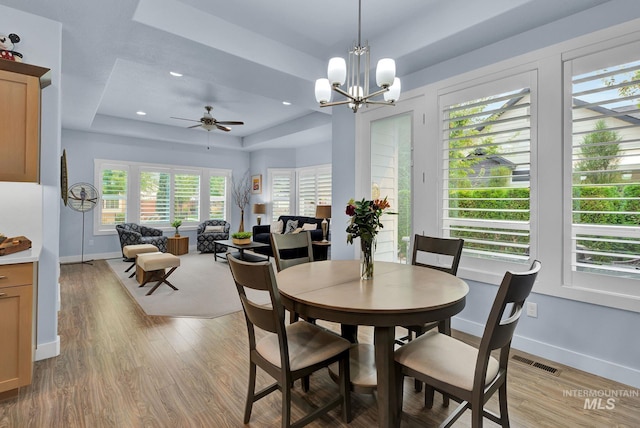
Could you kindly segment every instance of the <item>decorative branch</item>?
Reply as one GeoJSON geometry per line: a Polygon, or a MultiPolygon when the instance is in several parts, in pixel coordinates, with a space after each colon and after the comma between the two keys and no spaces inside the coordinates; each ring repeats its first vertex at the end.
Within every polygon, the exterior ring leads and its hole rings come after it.
{"type": "Polygon", "coordinates": [[[250,200],[251,192],[251,187],[250,174],[248,169],[243,175],[241,179],[237,181],[232,178],[232,192],[234,203],[238,206],[241,211],[244,211],[245,207],[249,204],[250,200]]]}

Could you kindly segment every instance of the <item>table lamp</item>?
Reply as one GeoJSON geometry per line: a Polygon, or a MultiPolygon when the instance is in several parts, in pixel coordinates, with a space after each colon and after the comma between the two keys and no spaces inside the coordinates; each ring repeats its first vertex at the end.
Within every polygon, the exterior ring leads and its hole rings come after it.
{"type": "MultiPolygon", "coordinates": [[[[253,205],[253,213],[255,214],[266,214],[266,204],[262,203],[257,203],[253,205]]],[[[257,224],[260,225],[261,223],[261,216],[259,215],[257,217],[257,224]]]]}
{"type": "Polygon", "coordinates": [[[328,225],[327,218],[331,218],[331,205],[316,205],[316,212],[315,217],[324,219],[321,224],[323,234],[323,238],[322,242],[327,242],[327,233],[328,225]]]}

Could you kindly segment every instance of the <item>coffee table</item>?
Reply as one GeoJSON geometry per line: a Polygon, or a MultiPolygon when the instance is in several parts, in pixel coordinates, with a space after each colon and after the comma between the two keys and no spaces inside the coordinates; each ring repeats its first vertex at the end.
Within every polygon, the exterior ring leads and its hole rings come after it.
{"type": "MultiPolygon", "coordinates": [[[[248,254],[243,251],[257,248],[268,247],[270,246],[264,243],[254,242],[253,241],[248,244],[239,245],[235,243],[231,240],[214,240],[214,261],[217,261],[217,257],[218,255],[217,250],[218,246],[223,246],[238,249],[238,253],[234,253],[234,257],[238,258],[244,261],[252,262],[269,261],[269,255],[262,256],[258,256],[253,254],[248,254]]],[[[220,257],[226,260],[226,257],[220,257]]]]}

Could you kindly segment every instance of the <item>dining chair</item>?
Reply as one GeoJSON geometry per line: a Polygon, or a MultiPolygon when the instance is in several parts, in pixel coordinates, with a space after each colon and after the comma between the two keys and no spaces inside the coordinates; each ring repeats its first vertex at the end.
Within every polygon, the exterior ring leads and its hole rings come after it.
{"type": "Polygon", "coordinates": [[[399,417],[402,411],[403,376],[410,376],[423,382],[428,386],[425,392],[425,407],[431,408],[433,404],[433,389],[437,390],[461,403],[456,410],[439,426],[449,427],[468,409],[472,410],[471,423],[473,428],[481,428],[484,416],[503,427],[509,427],[507,396],[507,372],[510,346],[517,323],[522,313],[525,300],[529,295],[541,266],[540,262],[535,260],[528,271],[517,273],[507,271],[496,294],[480,343],[479,349],[440,332],[432,330],[418,337],[395,351],[395,368],[397,376],[396,393],[400,399],[397,410],[399,417]],[[499,415],[485,409],[484,405],[496,390],[499,391],[499,415]],[[500,349],[498,359],[491,356],[491,352],[500,349]]]}
{"type": "Polygon", "coordinates": [[[278,272],[287,268],[295,265],[314,261],[312,242],[309,230],[298,233],[278,234],[274,233],[270,234],[271,244],[278,272]]]}
{"type": "Polygon", "coordinates": [[[243,423],[249,423],[253,405],[257,401],[278,389],[282,392],[282,427],[301,427],[341,404],[343,418],[348,424],[351,420],[351,409],[349,385],[349,353],[350,343],[336,334],[314,324],[303,321],[285,325],[284,308],[281,301],[272,264],[269,262],[247,263],[227,253],[227,259],[244,311],[249,341],[249,359],[250,363],[249,382],[243,423]],[[327,367],[336,361],[340,364],[339,395],[295,422],[291,424],[291,406],[293,381],[308,376],[322,368],[327,367]],[[257,366],[275,379],[275,383],[257,392],[255,391],[257,366]],[[258,295],[269,294],[270,305],[257,301],[258,295]],[[256,327],[267,335],[261,338],[256,332],[256,327]]]}
{"type": "MultiPolygon", "coordinates": [[[[412,265],[431,268],[443,271],[456,276],[459,265],[464,243],[464,239],[454,238],[442,238],[415,234],[412,250],[412,265]]],[[[419,336],[436,327],[440,333],[451,335],[451,319],[447,318],[443,320],[431,322],[417,326],[403,326],[408,330],[407,335],[396,339],[397,344],[402,345],[412,340],[413,336],[419,336]]],[[[422,383],[417,380],[415,382],[415,391],[422,391],[422,383]]],[[[448,398],[444,397],[445,406],[448,405],[448,398]]]]}

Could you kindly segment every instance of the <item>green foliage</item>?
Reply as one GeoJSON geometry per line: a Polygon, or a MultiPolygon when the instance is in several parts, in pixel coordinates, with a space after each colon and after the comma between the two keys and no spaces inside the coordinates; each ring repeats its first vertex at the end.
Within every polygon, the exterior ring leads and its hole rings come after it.
{"type": "Polygon", "coordinates": [[[175,228],[177,230],[181,226],[182,222],[181,220],[174,220],[171,224],[171,226],[175,228]]]}
{"type": "Polygon", "coordinates": [[[620,224],[622,218],[617,212],[620,208],[620,201],[613,199],[619,196],[618,186],[573,186],[573,222],[577,224],[620,224]]]}
{"type": "Polygon", "coordinates": [[[231,234],[232,238],[239,239],[244,239],[249,238],[252,236],[252,232],[245,231],[243,232],[235,232],[231,234]]]}
{"type": "Polygon", "coordinates": [[[601,119],[596,122],[595,130],[583,137],[582,144],[580,148],[583,159],[577,162],[574,168],[575,171],[584,171],[589,173],[583,174],[585,178],[583,182],[586,184],[607,184],[617,182],[620,177],[620,173],[615,170],[618,160],[619,144],[601,144],[604,143],[612,143],[622,140],[617,132],[608,130],[605,120],[601,119]]]}

